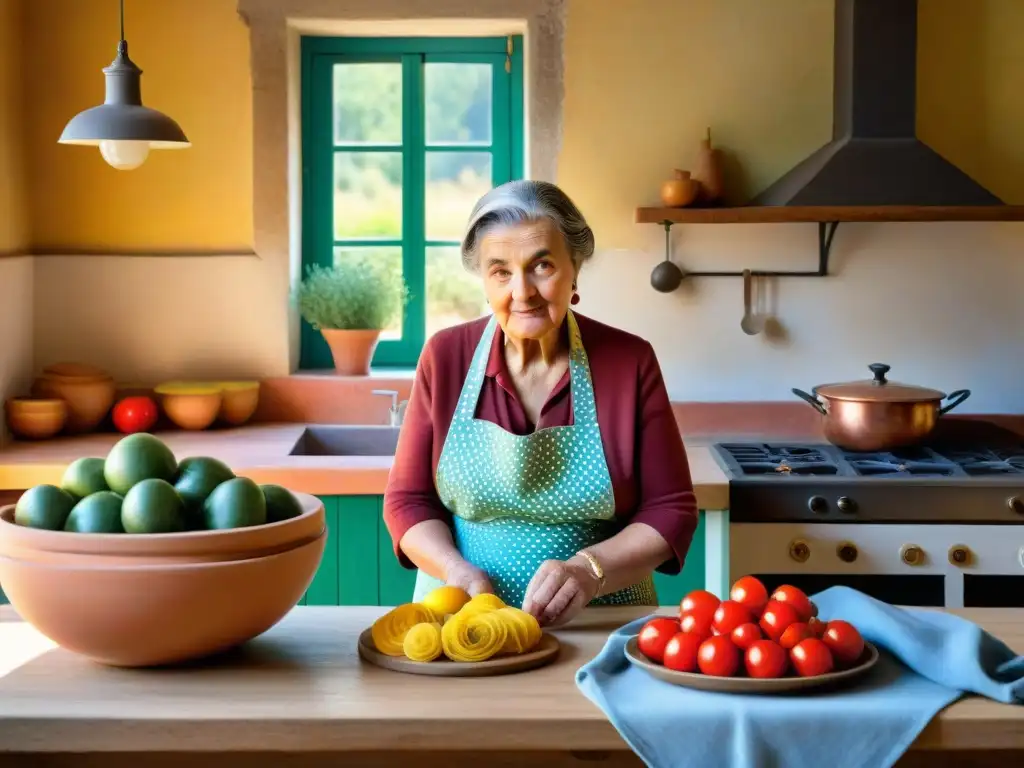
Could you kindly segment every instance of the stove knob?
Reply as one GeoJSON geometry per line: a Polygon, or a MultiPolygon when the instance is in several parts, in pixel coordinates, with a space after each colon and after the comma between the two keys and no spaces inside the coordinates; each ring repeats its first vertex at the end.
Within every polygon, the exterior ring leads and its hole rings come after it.
{"type": "Polygon", "coordinates": [[[809,545],[804,540],[798,539],[791,542],[789,546],[789,556],[795,561],[801,563],[806,562],[809,558],[811,553],[809,545]]]}
{"type": "Polygon", "coordinates": [[[857,506],[853,499],[844,496],[837,499],[837,505],[840,511],[847,513],[855,513],[857,506]]]}
{"type": "Polygon", "coordinates": [[[808,501],[808,507],[810,511],[816,514],[823,514],[828,511],[828,502],[823,496],[812,496],[808,501]]]}
{"type": "Polygon", "coordinates": [[[854,562],[858,556],[858,550],[855,544],[848,542],[842,542],[837,547],[837,555],[842,562],[850,563],[854,562]]]}
{"type": "Polygon", "coordinates": [[[905,564],[913,566],[922,564],[924,560],[924,552],[919,546],[912,544],[906,544],[901,547],[900,552],[901,559],[905,564]]]}
{"type": "Polygon", "coordinates": [[[1024,501],[1019,497],[1015,496],[1007,499],[1007,505],[1010,510],[1018,514],[1024,515],[1024,501]]]}
{"type": "Polygon", "coordinates": [[[948,552],[948,558],[950,563],[957,566],[965,566],[970,564],[972,558],[970,549],[965,545],[958,544],[951,547],[948,552]]]}

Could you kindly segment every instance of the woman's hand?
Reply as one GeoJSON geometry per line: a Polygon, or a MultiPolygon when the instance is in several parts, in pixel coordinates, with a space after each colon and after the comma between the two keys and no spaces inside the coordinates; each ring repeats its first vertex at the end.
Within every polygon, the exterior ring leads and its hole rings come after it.
{"type": "Polygon", "coordinates": [[[569,561],[548,560],[541,564],[528,586],[522,609],[535,616],[542,625],[553,626],[565,624],[577,615],[597,596],[600,584],[588,564],[569,561]]]}
{"type": "Polygon", "coordinates": [[[471,564],[460,556],[452,556],[445,564],[445,580],[446,585],[459,587],[463,589],[471,596],[483,593],[493,593],[493,589],[488,576],[484,571],[471,564]]]}

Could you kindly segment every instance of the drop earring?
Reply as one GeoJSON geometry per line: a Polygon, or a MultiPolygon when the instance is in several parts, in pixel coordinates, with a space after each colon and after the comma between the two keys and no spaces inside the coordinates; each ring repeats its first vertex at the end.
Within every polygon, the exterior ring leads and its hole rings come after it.
{"type": "Polygon", "coordinates": [[[577,305],[580,301],[580,297],[577,291],[576,285],[574,282],[573,287],[573,294],[569,302],[573,305],[577,305]]]}

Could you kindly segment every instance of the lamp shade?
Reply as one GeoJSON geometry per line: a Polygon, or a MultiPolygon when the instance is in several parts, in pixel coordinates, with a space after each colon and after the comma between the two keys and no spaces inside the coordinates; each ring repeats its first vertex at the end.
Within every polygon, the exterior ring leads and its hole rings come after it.
{"type": "Polygon", "coordinates": [[[80,112],[68,122],[59,140],[63,144],[99,146],[104,157],[114,167],[125,169],[137,167],[144,161],[150,149],[172,149],[189,147],[190,143],[181,127],[171,118],[156,110],[143,106],[141,98],[141,70],[129,59],[127,41],[120,40],[116,59],[103,70],[106,83],[104,104],[80,112]]]}

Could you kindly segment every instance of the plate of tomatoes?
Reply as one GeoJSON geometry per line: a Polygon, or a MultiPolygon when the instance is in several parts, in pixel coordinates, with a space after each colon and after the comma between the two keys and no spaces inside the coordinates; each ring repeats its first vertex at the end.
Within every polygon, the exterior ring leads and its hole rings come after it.
{"type": "Polygon", "coordinates": [[[704,690],[739,693],[781,693],[833,687],[851,682],[865,675],[878,662],[879,652],[850,622],[839,619],[824,622],[817,619],[817,609],[805,593],[789,584],[781,586],[769,594],[763,583],[754,576],[744,576],[734,583],[725,601],[705,590],[693,590],[681,602],[679,615],[652,617],[624,647],[628,661],[655,677],[673,684],[704,690]]]}

